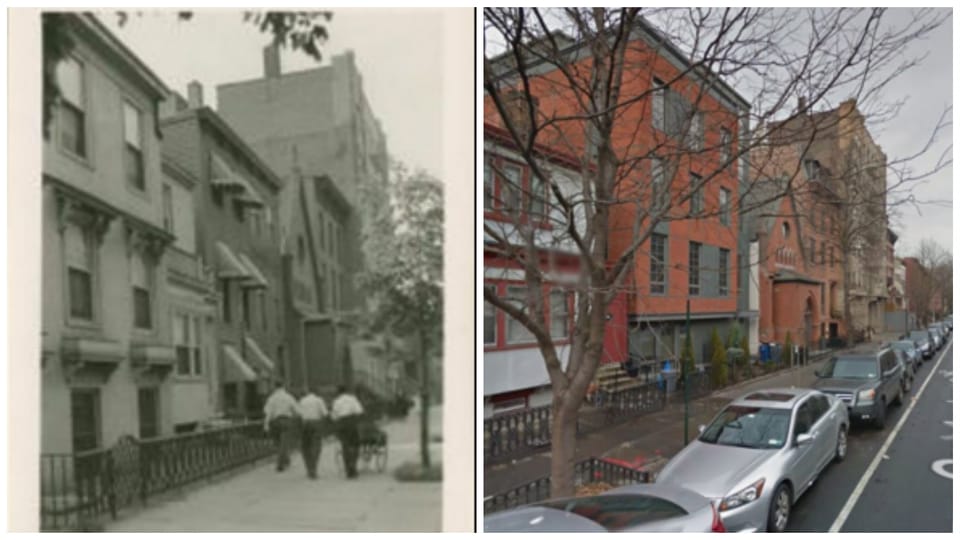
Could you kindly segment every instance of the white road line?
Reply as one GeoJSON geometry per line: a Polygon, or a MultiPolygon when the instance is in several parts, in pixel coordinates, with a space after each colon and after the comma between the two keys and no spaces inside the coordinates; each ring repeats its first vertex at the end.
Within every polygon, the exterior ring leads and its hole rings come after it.
{"type": "Polygon", "coordinates": [[[940,357],[916,394],[916,399],[912,400],[910,404],[878,452],[831,526],[828,532],[835,533],[840,531],[879,465],[891,444],[909,416],[932,377],[937,373],[937,369],[945,356],[947,351],[952,349],[952,339],[946,348],[941,352],[940,357]]]}

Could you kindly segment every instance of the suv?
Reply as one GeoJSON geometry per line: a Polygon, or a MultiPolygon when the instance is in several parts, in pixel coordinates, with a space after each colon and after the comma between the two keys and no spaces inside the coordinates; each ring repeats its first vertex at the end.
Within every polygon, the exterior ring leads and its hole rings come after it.
{"type": "Polygon", "coordinates": [[[850,420],[870,420],[876,428],[882,429],[886,422],[886,408],[891,403],[902,406],[904,393],[904,369],[894,350],[888,347],[882,347],[878,350],[854,351],[830,358],[824,367],[815,372],[818,378],[813,387],[823,392],[834,395],[848,406],[850,420]]]}
{"type": "Polygon", "coordinates": [[[916,330],[910,332],[908,339],[915,342],[922,355],[923,359],[929,359],[934,355],[933,347],[933,343],[930,332],[926,330],[916,330]]]}

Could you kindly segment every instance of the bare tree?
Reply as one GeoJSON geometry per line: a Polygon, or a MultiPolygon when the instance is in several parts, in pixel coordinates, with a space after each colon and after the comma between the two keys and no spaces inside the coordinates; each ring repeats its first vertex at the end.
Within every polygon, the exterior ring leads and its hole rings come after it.
{"type": "MultiPolygon", "coordinates": [[[[875,118],[893,115],[896,108],[882,103],[881,92],[890,80],[915,65],[917,59],[903,57],[904,47],[940,26],[944,17],[933,11],[918,11],[913,20],[897,29],[883,24],[885,10],[674,9],[600,8],[531,9],[491,8],[484,9],[485,39],[484,65],[485,121],[502,126],[535,181],[514,183],[498,169],[508,189],[489,194],[512,219],[509,228],[484,225],[488,250],[520,267],[527,285],[524,299],[501,298],[485,287],[484,299],[523,325],[534,337],[544,360],[552,391],[552,495],[571,495],[577,414],[602,357],[608,307],[620,293],[643,299],[635,284],[635,256],[648,254],[644,247],[657,227],[674,221],[703,220],[732,212],[733,218],[770,200],[745,198],[754,186],[745,173],[747,156],[770,142],[765,136],[750,136],[749,126],[782,122],[831,105],[839,96],[856,98],[863,113],[875,118]],[[569,357],[560,358],[545,317],[544,284],[551,280],[542,263],[545,248],[525,202],[542,199],[544,220],[575,249],[579,264],[569,357]],[[544,165],[544,147],[575,157],[576,192],[563,189],[552,169],[544,165]],[[704,198],[705,188],[714,194],[719,184],[736,187],[740,195],[726,205],[704,198]],[[704,165],[698,178],[679,173],[697,159],[704,165]],[[802,106],[792,109],[797,96],[804,98],[802,106]],[[728,84],[751,98],[745,101],[728,84]]],[[[750,171],[762,171],[765,164],[750,162],[750,171]]]]}
{"type": "Polygon", "coordinates": [[[931,307],[935,300],[939,300],[942,307],[947,307],[946,293],[949,289],[952,297],[952,256],[941,247],[934,239],[923,239],[915,257],[918,265],[917,271],[909,273],[907,285],[907,294],[911,305],[919,321],[925,324],[931,322],[935,314],[931,307]]]}

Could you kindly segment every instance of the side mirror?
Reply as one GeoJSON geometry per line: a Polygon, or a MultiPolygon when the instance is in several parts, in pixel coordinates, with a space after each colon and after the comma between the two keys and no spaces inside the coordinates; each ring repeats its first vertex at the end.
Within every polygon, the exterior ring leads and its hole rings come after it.
{"type": "Polygon", "coordinates": [[[706,427],[705,425],[699,425],[698,430],[699,433],[701,434],[705,431],[706,427]]]}
{"type": "Polygon", "coordinates": [[[812,442],[814,438],[810,433],[804,433],[797,435],[796,440],[797,445],[800,446],[806,445],[812,442]]]}

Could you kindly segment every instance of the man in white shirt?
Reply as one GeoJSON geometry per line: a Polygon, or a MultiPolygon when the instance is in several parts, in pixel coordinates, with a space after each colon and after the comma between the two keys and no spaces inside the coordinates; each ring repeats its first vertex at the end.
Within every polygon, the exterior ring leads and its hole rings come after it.
{"type": "Polygon", "coordinates": [[[364,410],[358,399],[347,391],[343,385],[337,387],[337,396],[333,402],[331,415],[336,424],[337,434],[341,444],[344,466],[349,479],[357,478],[357,471],[356,466],[359,447],[359,422],[364,410]]]}
{"type": "Polygon", "coordinates": [[[322,420],[328,416],[327,408],[323,399],[317,396],[313,389],[308,389],[299,402],[299,413],[302,420],[301,443],[301,452],[309,479],[317,479],[317,465],[322,446],[322,420]]]}
{"type": "Polygon", "coordinates": [[[277,443],[277,472],[285,470],[290,464],[289,453],[293,443],[293,431],[295,418],[298,412],[298,405],[294,397],[286,390],[282,381],[276,381],[274,390],[268,398],[264,406],[264,432],[272,433],[277,443]]]}

